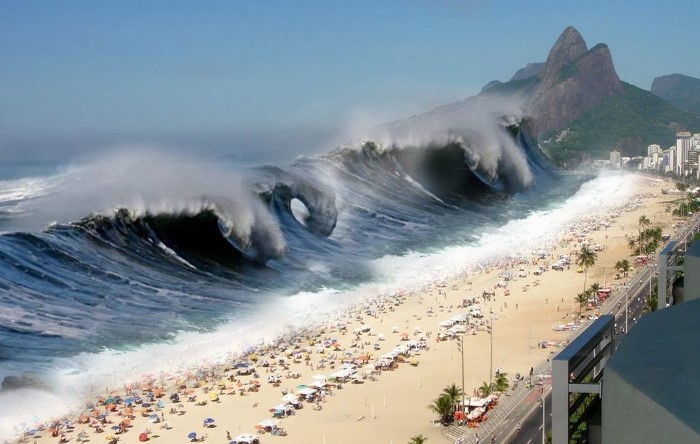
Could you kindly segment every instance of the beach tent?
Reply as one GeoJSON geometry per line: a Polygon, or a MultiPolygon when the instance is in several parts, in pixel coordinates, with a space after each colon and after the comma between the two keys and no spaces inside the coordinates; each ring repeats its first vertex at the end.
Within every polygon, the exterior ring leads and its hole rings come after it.
{"type": "Polygon", "coordinates": [[[259,443],[259,439],[258,435],[248,434],[243,434],[234,438],[229,444],[257,444],[259,443]]]}
{"type": "Polygon", "coordinates": [[[262,426],[263,427],[276,427],[278,424],[279,426],[280,421],[271,419],[265,419],[258,424],[262,426]]]}
{"type": "Polygon", "coordinates": [[[298,396],[294,394],[290,393],[288,393],[282,397],[282,401],[286,403],[289,402],[297,402],[298,400],[298,396]]]}
{"type": "Polygon", "coordinates": [[[312,388],[308,387],[305,388],[304,388],[297,390],[297,393],[303,395],[311,395],[317,392],[316,391],[316,390],[312,388]]]}
{"type": "Polygon", "coordinates": [[[280,422],[280,421],[273,419],[267,419],[258,423],[256,426],[257,429],[264,429],[267,431],[277,428],[280,422]]]}
{"type": "Polygon", "coordinates": [[[485,398],[472,397],[467,400],[467,406],[471,408],[477,408],[482,407],[488,403],[487,399],[485,398]]]}
{"type": "Polygon", "coordinates": [[[341,379],[346,378],[352,374],[352,369],[345,368],[338,371],[330,375],[332,376],[332,377],[341,379]]]}

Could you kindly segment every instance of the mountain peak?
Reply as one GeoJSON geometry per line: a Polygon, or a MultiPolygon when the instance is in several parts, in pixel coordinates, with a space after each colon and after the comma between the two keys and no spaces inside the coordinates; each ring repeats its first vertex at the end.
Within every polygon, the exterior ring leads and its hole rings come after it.
{"type": "Polygon", "coordinates": [[[599,44],[588,50],[584,40],[575,28],[567,27],[558,39],[549,54],[541,81],[537,88],[529,113],[535,118],[537,135],[563,129],[572,122],[583,112],[598,105],[606,98],[622,91],[622,84],[615,70],[609,48],[604,44],[599,44]]]}
{"type": "Polygon", "coordinates": [[[551,86],[555,81],[560,71],[568,65],[583,56],[588,51],[587,46],[581,34],[573,27],[569,26],[561,34],[550,51],[544,68],[543,83],[551,86]]]}

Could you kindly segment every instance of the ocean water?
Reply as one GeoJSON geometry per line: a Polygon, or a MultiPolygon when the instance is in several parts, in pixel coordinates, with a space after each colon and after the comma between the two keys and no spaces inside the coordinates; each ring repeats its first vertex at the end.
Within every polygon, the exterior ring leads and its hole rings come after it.
{"type": "Polygon", "coordinates": [[[476,143],[465,134],[447,133],[423,142],[406,144],[365,142],[315,157],[303,157],[290,164],[247,167],[141,148],[116,151],[80,165],[67,166],[49,175],[23,177],[16,175],[0,182],[0,377],[30,373],[44,381],[51,390],[24,390],[0,393],[0,439],[45,418],[79,406],[93,392],[119,386],[146,373],[183,368],[203,359],[223,359],[237,351],[313,321],[365,298],[453,277],[486,260],[545,245],[570,219],[623,202],[634,191],[633,176],[564,174],[556,171],[534,150],[526,134],[503,129],[498,137],[476,143]]]}

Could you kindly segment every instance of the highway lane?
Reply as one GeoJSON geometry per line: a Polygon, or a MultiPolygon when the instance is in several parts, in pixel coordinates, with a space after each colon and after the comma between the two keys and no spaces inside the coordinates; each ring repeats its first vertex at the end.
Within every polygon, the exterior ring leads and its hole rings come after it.
{"type": "MultiPolygon", "coordinates": [[[[498,443],[502,442],[512,444],[537,444],[542,443],[543,415],[541,401],[535,405],[530,407],[527,413],[520,422],[521,428],[519,434],[517,431],[517,423],[513,423],[513,428],[505,441],[497,441],[498,443]]],[[[545,396],[544,427],[546,431],[551,430],[551,390],[547,390],[545,396]]],[[[487,440],[486,443],[491,442],[487,440]]]]}

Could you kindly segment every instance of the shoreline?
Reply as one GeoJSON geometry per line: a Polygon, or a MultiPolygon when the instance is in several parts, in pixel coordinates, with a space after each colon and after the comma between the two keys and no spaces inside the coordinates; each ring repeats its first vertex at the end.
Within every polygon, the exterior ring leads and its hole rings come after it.
{"type": "MultiPolygon", "coordinates": [[[[502,367],[511,377],[517,372],[523,374],[553,353],[552,349],[535,347],[540,342],[562,343],[571,331],[554,331],[552,327],[562,321],[565,314],[578,313],[572,297],[582,288],[583,277],[574,270],[552,271],[549,264],[560,254],[572,251],[571,242],[553,238],[548,256],[533,263],[532,254],[524,261],[520,255],[490,261],[466,272],[436,280],[420,288],[359,298],[330,316],[328,321],[297,330],[300,340],[296,345],[285,335],[270,342],[288,341],[291,350],[269,348],[264,352],[268,361],[283,355],[284,367],[277,359],[281,383],[276,386],[266,380],[272,373],[271,367],[257,367],[260,385],[241,397],[239,387],[252,388],[250,375],[231,376],[234,357],[228,356],[229,371],[212,363],[201,366],[204,378],[197,382],[197,371],[184,372],[184,394],[191,390],[207,405],[197,405],[198,401],[177,403],[185,406],[185,414],[171,413],[170,390],[161,387],[164,408],[151,410],[146,416],[126,415],[121,404],[106,416],[111,420],[134,416],[127,431],[114,436],[121,442],[138,442],[139,434],[150,428],[150,439],[170,442],[177,437],[183,438],[191,431],[208,434],[207,440],[224,441],[227,429],[233,435],[255,432],[255,424],[271,417],[268,409],[281,402],[282,389],[293,390],[298,384],[311,382],[316,374],[328,375],[342,368],[343,360],[359,363],[378,358],[402,343],[424,341],[428,347],[408,357],[409,362],[399,362],[396,369],[383,371],[354,383],[344,383],[341,389],[327,388],[320,409],[313,411],[313,403],[306,404],[295,415],[282,419],[280,424],[288,433],[284,442],[355,442],[358,433],[372,437],[373,442],[403,442],[420,433],[434,441],[440,440],[441,427],[432,427],[431,421],[435,416],[425,407],[450,383],[462,384],[456,340],[435,341],[440,322],[465,311],[457,307],[466,296],[479,298],[483,313],[494,313],[493,367],[502,367]],[[499,273],[512,270],[517,278],[498,288],[499,273]],[[486,289],[494,289],[494,296],[487,301],[479,296],[486,289]],[[152,413],[165,415],[165,421],[149,422],[152,413]],[[214,418],[216,427],[202,427],[205,417],[214,418]],[[540,265],[548,267],[547,271],[538,276],[534,274],[540,265]],[[212,390],[219,392],[218,403],[209,397],[212,390]],[[300,373],[299,379],[286,378],[287,372],[300,373]],[[330,347],[323,343],[335,339],[339,347],[330,347]],[[172,429],[160,428],[165,422],[171,423],[172,429]],[[317,334],[320,344],[309,339],[317,334]],[[416,366],[410,363],[411,358],[418,359],[416,366]],[[328,356],[334,355],[333,368],[328,356]],[[404,332],[409,341],[400,340],[404,332]],[[552,294],[567,294],[558,298],[552,294]]],[[[626,223],[616,220],[607,229],[586,233],[606,245],[601,262],[588,273],[587,284],[608,279],[599,268],[612,269],[615,260],[629,258],[624,227],[632,228],[640,210],[639,206],[619,215],[626,223]]],[[[465,393],[470,394],[487,379],[491,370],[489,351],[490,341],[484,325],[476,324],[474,335],[465,336],[465,393]]],[[[176,374],[163,374],[163,380],[154,376],[150,389],[161,383],[177,387],[183,385],[176,374]]],[[[39,444],[58,442],[59,438],[44,432],[32,436],[39,444]]],[[[73,443],[81,430],[88,430],[88,425],[78,424],[69,434],[73,443]]],[[[111,428],[100,434],[87,431],[93,443],[111,433],[111,428]]],[[[642,191],[646,191],[652,179],[640,178],[642,191]]],[[[278,438],[266,434],[262,438],[266,443],[278,438]]],[[[662,183],[653,184],[659,195],[662,183]]],[[[256,352],[263,355],[264,346],[256,352]]],[[[665,198],[658,196],[656,204],[665,198]]]]}

